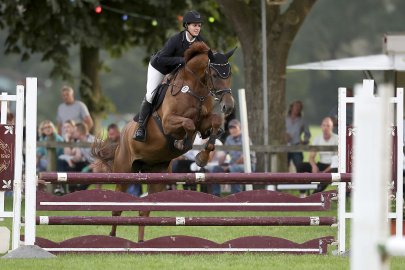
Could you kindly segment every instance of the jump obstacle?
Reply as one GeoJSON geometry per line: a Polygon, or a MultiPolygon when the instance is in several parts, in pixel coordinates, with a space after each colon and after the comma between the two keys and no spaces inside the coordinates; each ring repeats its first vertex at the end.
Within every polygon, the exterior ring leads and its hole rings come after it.
{"type": "MultiPolygon", "coordinates": [[[[42,192],[38,193],[37,210],[68,211],[162,211],[200,211],[222,212],[259,211],[263,212],[276,211],[325,211],[330,209],[332,199],[336,197],[336,193],[332,192],[321,193],[302,199],[288,194],[264,190],[257,190],[242,192],[224,197],[219,197],[209,194],[192,191],[168,191],[151,194],[145,197],[138,198],[128,194],[105,190],[85,190],[61,196],[55,196],[42,192]]],[[[249,217],[147,217],[105,217],[83,216],[79,217],[53,216],[41,216],[37,218],[37,225],[65,225],[69,224],[80,225],[127,225],[178,226],[333,226],[336,222],[336,217],[265,217],[261,216],[249,217]]],[[[304,253],[323,254],[327,253],[327,245],[333,243],[333,237],[329,236],[316,239],[300,244],[283,239],[267,236],[238,238],[222,244],[214,243],[205,239],[187,236],[188,242],[179,241],[183,236],[176,236],[172,238],[164,238],[165,245],[157,244],[163,240],[153,239],[140,243],[130,242],[136,248],[128,252],[156,253],[169,252],[194,253],[199,248],[198,252],[275,252],[304,253]]],[[[178,183],[205,183],[204,179],[215,184],[214,174],[179,174],[175,175],[154,173],[146,174],[119,174],[124,180],[139,183],[148,183],[149,179],[157,183],[165,183],[165,176],[170,175],[169,182],[178,183]]],[[[262,173],[253,173],[249,174],[222,174],[215,176],[220,180],[231,183],[249,183],[251,179],[258,179],[263,183],[271,183],[274,175],[262,173]]],[[[66,173],[62,174],[52,173],[41,173],[38,178],[53,183],[57,181],[69,184],[88,180],[91,175],[84,175],[80,173],[66,173]]],[[[67,242],[59,243],[47,242],[43,239],[37,240],[41,247],[53,253],[62,252],[78,252],[77,241],[83,241],[83,238],[74,238],[67,242]]],[[[93,246],[85,247],[95,252],[101,252],[109,246],[112,252],[111,245],[101,245],[109,238],[98,236],[87,236],[85,242],[91,242],[93,246]]],[[[320,180],[332,182],[332,178],[330,174],[316,175],[320,180]]],[[[101,183],[107,183],[106,174],[97,174],[97,181],[101,183]]],[[[301,174],[294,177],[309,180],[307,174],[301,174]]],[[[113,178],[108,180],[117,183],[116,174],[109,174],[113,178]]]]}
{"type": "MultiPolygon", "coordinates": [[[[350,265],[352,270],[368,269],[373,270],[389,269],[389,256],[405,256],[405,238],[401,236],[388,237],[389,197],[390,191],[387,187],[392,177],[391,171],[395,172],[396,168],[392,166],[395,143],[390,150],[393,131],[391,127],[393,120],[402,121],[402,102],[400,106],[400,110],[398,114],[398,104],[396,114],[393,114],[392,87],[386,86],[380,86],[378,90],[378,97],[373,96],[373,81],[365,81],[362,89],[355,87],[355,125],[357,129],[354,151],[354,169],[353,182],[355,186],[352,199],[353,219],[351,226],[351,232],[353,236],[351,240],[351,258],[350,265]],[[369,146],[374,143],[374,147],[369,146]]],[[[397,196],[402,194],[402,182],[397,184],[397,196]]],[[[397,197],[396,211],[399,206],[398,201],[403,202],[402,197],[397,197]]],[[[398,129],[398,137],[402,140],[402,128],[398,129]]],[[[398,229],[398,222],[403,220],[401,215],[396,221],[398,229]]],[[[402,93],[403,89],[397,89],[397,98],[398,92],[402,93]]],[[[397,163],[402,165],[402,157],[397,163]]],[[[398,170],[397,173],[403,172],[398,170]]]]}
{"type": "MultiPolygon", "coordinates": [[[[76,224],[89,225],[94,223],[127,225],[138,224],[146,225],[151,224],[157,225],[194,226],[206,225],[211,226],[252,226],[249,224],[268,226],[318,226],[322,225],[329,226],[336,223],[335,217],[264,217],[231,218],[227,217],[207,218],[184,217],[166,218],[156,218],[76,217],[36,217],[36,210],[112,211],[114,209],[126,210],[178,211],[182,209],[191,209],[186,211],[278,211],[293,211],[313,209],[320,211],[329,209],[331,200],[338,198],[339,207],[338,220],[338,250],[340,254],[345,247],[341,235],[345,228],[341,225],[350,216],[341,200],[346,194],[346,182],[350,182],[351,174],[346,173],[344,158],[340,157],[339,174],[285,174],[273,173],[267,174],[251,173],[235,175],[231,174],[216,175],[204,174],[184,174],[180,175],[170,174],[95,174],[41,173],[39,178],[48,182],[84,183],[91,178],[93,183],[156,183],[160,181],[166,183],[263,183],[270,184],[293,183],[328,183],[337,184],[339,192],[320,193],[303,199],[273,191],[248,191],[221,198],[206,194],[188,191],[171,191],[152,194],[144,198],[123,198],[126,194],[113,194],[108,191],[82,191],[58,197],[42,193],[35,193],[36,178],[35,169],[35,158],[36,138],[27,130],[26,161],[26,205],[24,245],[28,246],[36,244],[54,253],[63,252],[136,252],[140,253],[161,252],[179,252],[183,253],[206,252],[210,253],[223,252],[281,252],[326,254],[327,245],[334,241],[334,237],[325,237],[298,244],[284,239],[267,236],[243,237],[220,244],[201,238],[185,236],[171,236],[152,239],[142,243],[135,243],[121,238],[105,236],[83,236],[57,243],[44,239],[35,237],[35,224],[76,224]]],[[[27,115],[37,115],[32,112],[36,105],[36,92],[34,106],[31,101],[27,103],[27,115]]],[[[402,132],[402,122],[397,121],[398,138],[402,132]]],[[[13,250],[19,246],[17,238],[13,236],[13,250]]],[[[348,102],[341,95],[345,90],[340,88],[339,101],[348,102]]],[[[36,120],[31,122],[31,131],[35,132],[36,120]]],[[[397,154],[402,152],[402,140],[398,140],[397,146],[401,149],[397,154]]],[[[398,92],[396,98],[402,101],[402,92],[398,92]]],[[[397,110],[402,112],[402,103],[398,103],[397,110]]],[[[399,217],[398,210],[390,216],[399,217]]],[[[341,147],[344,136],[339,145],[339,154],[341,154],[341,147]]],[[[402,188],[402,178],[396,182],[402,188]]],[[[22,225],[17,221],[17,227],[22,225]]],[[[19,236],[19,229],[15,234],[19,236]]],[[[16,199],[14,205],[19,203],[16,199]]],[[[343,115],[339,119],[345,119],[343,115]]]]}

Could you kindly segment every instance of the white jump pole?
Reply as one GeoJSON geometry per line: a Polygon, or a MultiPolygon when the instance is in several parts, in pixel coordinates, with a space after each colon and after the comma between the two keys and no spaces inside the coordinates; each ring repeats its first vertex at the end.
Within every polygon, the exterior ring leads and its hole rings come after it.
{"type": "MultiPolygon", "coordinates": [[[[248,125],[247,109],[246,102],[245,89],[239,89],[238,91],[239,105],[241,121],[242,137],[242,145],[244,161],[244,172],[246,173],[250,173],[252,172],[251,168],[250,147],[250,141],[248,125]]],[[[251,185],[247,185],[245,186],[247,191],[252,190],[253,190],[253,186],[251,185]]]]}
{"type": "Polygon", "coordinates": [[[36,181],[36,141],[37,119],[37,78],[27,78],[26,83],[26,134],[26,152],[25,175],[25,245],[34,245],[36,233],[35,234],[36,202],[36,181]]]}
{"type": "Polygon", "coordinates": [[[363,87],[359,86],[355,87],[354,123],[356,127],[356,135],[354,138],[354,159],[353,182],[354,186],[352,204],[353,215],[351,245],[351,260],[350,264],[352,270],[375,270],[388,269],[388,262],[383,260],[382,256],[378,249],[378,245],[387,238],[388,232],[388,189],[391,172],[390,156],[392,143],[391,141],[390,126],[392,122],[392,107],[389,101],[389,96],[393,93],[392,88],[386,87],[381,87],[378,92],[381,97],[376,97],[373,95],[374,85],[372,80],[363,80],[363,87]]]}
{"type": "Polygon", "coordinates": [[[20,242],[21,218],[22,189],[22,183],[23,154],[23,134],[24,112],[24,86],[20,85],[17,85],[16,92],[16,104],[15,139],[15,153],[14,176],[13,199],[13,218],[12,241],[12,250],[19,248],[20,242]]]}

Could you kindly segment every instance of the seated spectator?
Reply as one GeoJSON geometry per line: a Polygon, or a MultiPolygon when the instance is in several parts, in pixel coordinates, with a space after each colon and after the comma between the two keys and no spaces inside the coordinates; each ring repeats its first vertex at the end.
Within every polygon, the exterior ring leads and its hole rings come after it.
{"type": "MultiPolygon", "coordinates": [[[[75,146],[68,146],[64,148],[64,155],[63,155],[59,157],[59,161],[62,165],[63,171],[81,171],[82,168],[76,169],[76,166],[75,161],[78,161],[82,159],[82,155],[80,150],[81,149],[75,146]]],[[[73,143],[77,142],[77,139],[75,137],[75,133],[76,125],[74,121],[72,120],[67,120],[63,125],[64,142],[68,142],[73,143]]]]}
{"type": "MultiPolygon", "coordinates": [[[[190,170],[193,172],[201,171],[208,172],[213,172],[214,167],[219,165],[219,161],[225,159],[226,155],[226,152],[221,150],[215,150],[210,153],[209,159],[207,165],[202,168],[199,167],[195,162],[190,165],[190,170]]],[[[210,193],[212,193],[212,185],[200,184],[200,188],[201,192],[210,193]]],[[[203,139],[199,136],[197,136],[195,141],[194,142],[195,145],[199,145],[197,144],[203,145],[207,142],[209,138],[203,139]]],[[[216,139],[215,144],[216,145],[222,146],[223,144],[220,139],[216,139]]],[[[228,187],[230,185],[224,185],[228,187]]],[[[197,151],[196,155],[199,152],[197,151]]]]}
{"type": "MultiPolygon", "coordinates": [[[[90,165],[93,161],[91,154],[91,147],[82,147],[80,148],[76,148],[72,149],[71,154],[62,161],[63,167],[62,171],[67,171],[86,172],[90,170],[90,165]]],[[[73,134],[73,138],[78,142],[94,142],[95,137],[89,133],[86,123],[77,123],[73,134]]],[[[87,189],[88,185],[70,185],[69,188],[70,192],[87,189]]]]}
{"type": "MultiPolygon", "coordinates": [[[[328,173],[332,172],[332,162],[335,158],[332,157],[337,156],[337,152],[325,152],[321,151],[323,152],[319,152],[319,162],[314,162],[318,152],[309,152],[309,162],[305,162],[300,165],[297,172],[305,172],[316,173],[320,172],[324,173],[328,173]]],[[[323,145],[327,146],[338,145],[338,135],[333,132],[333,121],[329,116],[323,119],[321,126],[322,134],[316,137],[313,142],[313,145],[323,145]]],[[[328,186],[321,183],[315,191],[316,192],[321,192],[328,186]]],[[[305,194],[301,193],[302,198],[305,194]]]]}
{"type": "MultiPolygon", "coordinates": [[[[226,151],[230,158],[228,163],[225,162],[226,159],[224,155],[219,161],[219,165],[213,167],[212,172],[228,172],[233,173],[240,172],[244,172],[244,159],[242,151],[226,151]]],[[[243,135],[241,132],[241,126],[239,120],[234,119],[229,122],[228,127],[230,135],[226,139],[224,145],[242,145],[242,139],[243,135]]],[[[220,184],[212,184],[212,195],[220,196],[220,184]]],[[[231,184],[231,193],[236,193],[242,191],[242,186],[238,184],[231,184]]],[[[250,156],[251,160],[251,164],[252,172],[255,171],[256,159],[255,153],[251,152],[250,156]]]]}
{"type": "MultiPolygon", "coordinates": [[[[45,120],[40,123],[39,128],[39,132],[40,136],[39,137],[39,141],[50,141],[63,142],[63,138],[61,136],[57,134],[56,129],[53,123],[49,120],[45,120]]],[[[47,170],[48,164],[48,152],[46,147],[39,147],[37,150],[37,170],[38,172],[45,171],[47,170]]],[[[56,148],[56,156],[57,158],[61,155],[63,154],[63,149],[61,148],[56,148]]],[[[57,170],[59,169],[57,168],[53,168],[57,170]]]]}
{"type": "Polygon", "coordinates": [[[16,124],[15,123],[15,118],[13,113],[9,112],[7,114],[7,124],[12,125],[16,124]]]}
{"type": "MultiPolygon", "coordinates": [[[[64,134],[63,137],[65,142],[74,142],[77,140],[74,138],[74,134],[76,123],[72,120],[68,120],[64,122],[62,128],[63,129],[62,133],[64,134]]],[[[73,147],[65,147],[64,150],[64,154],[69,155],[73,149],[73,147]]]]}
{"type": "MultiPolygon", "coordinates": [[[[60,155],[58,162],[62,165],[61,166],[65,171],[70,170],[66,168],[66,164],[71,168],[75,167],[73,160],[74,156],[76,160],[80,159],[80,154],[81,156],[80,150],[79,148],[72,146],[66,146],[68,147],[64,147],[64,153],[61,157],[60,155]]],[[[75,122],[72,120],[68,120],[63,123],[62,129],[63,127],[63,131],[62,133],[64,138],[64,142],[74,143],[77,140],[74,138],[75,126],[75,122]]]]}

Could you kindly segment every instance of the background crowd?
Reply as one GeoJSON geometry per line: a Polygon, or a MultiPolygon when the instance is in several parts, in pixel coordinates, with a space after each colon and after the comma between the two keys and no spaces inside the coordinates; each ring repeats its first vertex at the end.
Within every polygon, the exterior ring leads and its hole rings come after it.
{"type": "MultiPolygon", "coordinates": [[[[38,129],[38,141],[74,142],[93,143],[96,137],[91,132],[94,123],[87,107],[83,102],[75,100],[73,87],[64,86],[61,90],[62,103],[57,107],[57,124],[49,120],[45,120],[40,123],[38,129]]],[[[48,152],[53,148],[37,147],[37,172],[53,169],[65,172],[104,172],[102,168],[93,164],[94,160],[88,147],[67,146],[54,149],[56,158],[56,168],[52,168],[48,152]]],[[[243,155],[242,151],[229,151],[217,150],[212,152],[208,164],[203,168],[198,167],[194,160],[198,150],[192,150],[172,161],[170,171],[180,173],[201,171],[214,173],[221,172],[245,172],[243,155]]],[[[287,152],[287,162],[290,171],[314,173],[319,172],[333,172],[337,170],[337,152],[309,152],[308,160],[304,163],[304,154],[300,152],[287,152]]],[[[285,121],[286,130],[285,139],[287,145],[310,145],[311,133],[304,116],[304,105],[299,99],[289,105],[285,121]]],[[[337,121],[333,108],[329,116],[325,116],[321,123],[321,133],[313,139],[312,145],[338,145],[338,136],[334,131],[337,121]]],[[[242,145],[243,136],[240,121],[235,118],[235,112],[225,120],[225,135],[216,141],[216,145],[242,145]]],[[[197,190],[219,196],[224,193],[236,193],[244,190],[244,186],[235,184],[231,185],[223,185],[213,184],[208,186],[204,185],[184,185],[182,189],[197,190]]],[[[68,186],[56,185],[50,192],[60,195],[78,190],[88,189],[88,185],[72,185],[68,186]]],[[[107,135],[105,139],[118,142],[120,135],[120,129],[114,122],[107,127],[107,135]]],[[[143,192],[141,185],[130,185],[128,192],[135,196],[141,196],[143,192]]],[[[251,171],[255,172],[256,162],[255,152],[251,152],[251,171]]],[[[207,142],[197,134],[194,145],[203,145],[207,142]]],[[[311,191],[303,188],[300,192],[301,197],[308,195],[311,191]]],[[[313,192],[319,192],[324,190],[326,186],[319,185],[313,192]]],[[[178,187],[168,185],[168,189],[173,189],[178,187]]],[[[102,188],[102,185],[94,185],[94,188],[102,188]]]]}

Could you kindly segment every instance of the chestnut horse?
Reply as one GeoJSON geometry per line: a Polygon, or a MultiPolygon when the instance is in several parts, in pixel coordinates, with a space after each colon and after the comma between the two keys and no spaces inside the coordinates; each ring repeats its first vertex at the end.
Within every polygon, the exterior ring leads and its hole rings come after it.
{"type": "MultiPolygon", "coordinates": [[[[197,132],[201,134],[203,138],[209,138],[203,149],[196,155],[196,163],[201,167],[207,164],[210,152],[215,149],[215,139],[221,135],[221,129],[224,119],[224,115],[230,114],[234,108],[234,100],[231,93],[231,68],[228,60],[232,55],[234,50],[224,54],[212,52],[204,42],[195,42],[185,53],[185,65],[176,72],[169,83],[163,102],[153,114],[147,125],[147,142],[139,142],[132,139],[134,133],[137,128],[137,122],[131,121],[122,129],[119,145],[111,145],[108,141],[104,142],[98,140],[94,145],[92,151],[98,163],[108,168],[108,172],[157,172],[161,173],[168,172],[171,160],[185,153],[190,150],[197,132]]],[[[162,184],[147,185],[149,194],[166,190],[166,185],[162,184]]],[[[143,241],[144,235],[144,227],[139,225],[138,241],[143,241]]],[[[117,185],[116,191],[126,191],[128,185],[117,185]]],[[[116,236],[116,226],[113,226],[110,235],[116,236]]],[[[140,212],[140,216],[149,216],[150,212],[140,212]]],[[[113,212],[113,216],[119,216],[122,212],[113,212]]]]}

